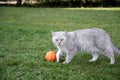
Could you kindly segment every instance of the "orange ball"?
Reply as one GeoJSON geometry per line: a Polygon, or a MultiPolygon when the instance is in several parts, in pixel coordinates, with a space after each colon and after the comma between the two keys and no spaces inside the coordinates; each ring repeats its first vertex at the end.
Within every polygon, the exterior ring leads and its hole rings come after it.
{"type": "Polygon", "coordinates": [[[45,59],[49,61],[55,61],[56,59],[56,53],[54,51],[50,51],[46,53],[45,59]]]}

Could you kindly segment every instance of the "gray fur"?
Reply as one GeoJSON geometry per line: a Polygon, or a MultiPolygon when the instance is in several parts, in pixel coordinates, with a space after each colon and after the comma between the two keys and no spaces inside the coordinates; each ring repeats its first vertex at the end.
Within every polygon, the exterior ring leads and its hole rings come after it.
{"type": "Polygon", "coordinates": [[[91,28],[91,29],[75,30],[77,31],[69,32],[62,31],[56,32],[52,32],[52,40],[54,44],[55,44],[58,49],[57,56],[57,62],[61,61],[60,60],[60,58],[64,53],[66,54],[66,58],[64,62],[62,62],[66,64],[69,63],[71,61],[75,54],[79,51],[85,51],[90,53],[93,57],[90,61],[89,59],[90,63],[92,61],[96,61],[98,58],[100,54],[104,54],[106,56],[111,60],[110,64],[114,64],[115,62],[114,53],[120,53],[120,50],[118,49],[113,45],[109,35],[104,30],[96,28],[91,28]]]}

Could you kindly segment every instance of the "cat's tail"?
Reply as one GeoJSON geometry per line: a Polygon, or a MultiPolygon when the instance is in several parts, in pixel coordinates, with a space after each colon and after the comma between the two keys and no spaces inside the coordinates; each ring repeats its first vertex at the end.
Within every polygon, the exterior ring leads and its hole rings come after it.
{"type": "Polygon", "coordinates": [[[114,46],[114,53],[120,54],[120,49],[114,46]]]}

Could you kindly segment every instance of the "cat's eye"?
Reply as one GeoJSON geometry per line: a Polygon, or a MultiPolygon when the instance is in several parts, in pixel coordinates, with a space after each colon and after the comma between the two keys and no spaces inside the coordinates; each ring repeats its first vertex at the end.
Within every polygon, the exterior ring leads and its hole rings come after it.
{"type": "Polygon", "coordinates": [[[62,42],[64,39],[61,39],[62,42]]]}
{"type": "Polygon", "coordinates": [[[58,41],[58,39],[54,39],[57,41],[58,41]]]}

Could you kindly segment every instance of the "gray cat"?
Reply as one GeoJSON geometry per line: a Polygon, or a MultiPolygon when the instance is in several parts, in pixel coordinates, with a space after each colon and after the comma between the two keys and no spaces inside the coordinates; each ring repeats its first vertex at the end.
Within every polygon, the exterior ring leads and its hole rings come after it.
{"type": "Polygon", "coordinates": [[[120,50],[113,45],[109,35],[108,34],[108,33],[101,29],[95,28],[91,28],[89,29],[78,30],[71,32],[62,31],[56,32],[52,32],[52,40],[54,44],[55,44],[58,49],[57,56],[57,62],[61,61],[60,60],[60,57],[64,54],[66,54],[66,58],[64,62],[62,63],[66,64],[70,62],[74,56],[78,51],[85,51],[90,53],[93,57],[90,61],[89,59],[90,62],[95,61],[97,60],[100,54],[103,54],[109,58],[111,62],[110,63],[110,64],[114,64],[115,62],[114,53],[120,53],[120,50]]]}

